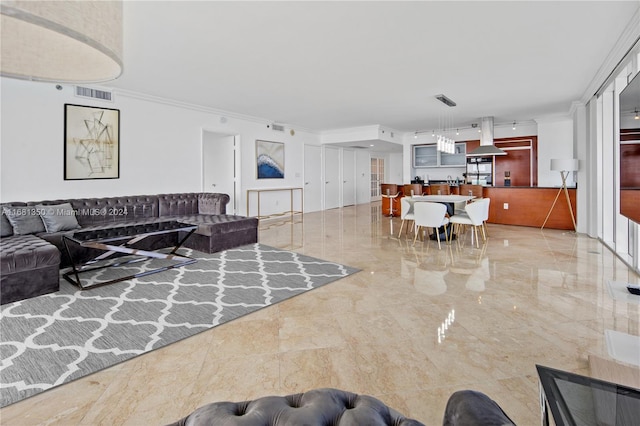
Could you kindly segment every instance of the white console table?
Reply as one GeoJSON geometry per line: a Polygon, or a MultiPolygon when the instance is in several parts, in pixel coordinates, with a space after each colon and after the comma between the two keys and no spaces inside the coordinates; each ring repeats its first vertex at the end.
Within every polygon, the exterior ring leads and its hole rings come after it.
{"type": "Polygon", "coordinates": [[[257,212],[256,216],[259,220],[279,216],[288,215],[303,214],[303,187],[291,187],[289,188],[277,188],[255,189],[247,189],[247,215],[250,215],[251,196],[252,192],[256,194],[257,208],[257,212]],[[289,192],[289,198],[290,202],[289,209],[282,212],[265,215],[261,215],[260,199],[261,200],[260,195],[265,192],[289,192]],[[294,210],[294,191],[300,191],[300,205],[299,210],[294,210]]]}

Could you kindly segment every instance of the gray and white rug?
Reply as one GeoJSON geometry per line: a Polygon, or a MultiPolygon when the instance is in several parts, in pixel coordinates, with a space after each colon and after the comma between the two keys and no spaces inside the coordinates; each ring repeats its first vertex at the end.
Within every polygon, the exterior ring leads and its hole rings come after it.
{"type": "MultiPolygon", "coordinates": [[[[357,272],[354,268],[262,245],[254,244],[210,255],[185,249],[179,252],[198,259],[196,263],[163,272],[88,290],[80,291],[61,278],[61,290],[55,293],[5,305],[0,309],[0,403],[2,407],[49,389],[190,336],[241,316],[357,272]]],[[[142,271],[163,261],[154,259],[116,268],[109,268],[94,272],[90,279],[96,281],[114,278],[113,274],[117,272],[124,276],[142,271]]]]}

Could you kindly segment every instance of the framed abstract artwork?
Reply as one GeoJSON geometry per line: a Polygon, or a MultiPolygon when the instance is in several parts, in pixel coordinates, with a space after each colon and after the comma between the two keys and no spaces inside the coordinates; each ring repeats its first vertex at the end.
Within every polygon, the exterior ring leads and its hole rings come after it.
{"type": "Polygon", "coordinates": [[[259,140],[256,140],[256,152],[257,174],[257,179],[263,179],[284,178],[284,143],[259,140]]]}
{"type": "Polygon", "coordinates": [[[65,104],[64,121],[64,180],[100,179],[119,179],[120,148],[119,131],[120,110],[70,104],[65,104]]]}

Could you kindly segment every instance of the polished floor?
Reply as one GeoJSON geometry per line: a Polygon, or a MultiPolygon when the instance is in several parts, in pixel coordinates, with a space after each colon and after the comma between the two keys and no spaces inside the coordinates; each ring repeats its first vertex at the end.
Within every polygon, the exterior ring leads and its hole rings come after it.
{"type": "MultiPolygon", "coordinates": [[[[283,395],[326,386],[375,396],[406,415],[430,425],[439,425],[449,394],[460,389],[478,389],[495,399],[518,425],[540,425],[540,407],[536,363],[591,376],[590,358],[610,362],[603,333],[607,329],[640,335],[640,305],[612,299],[607,289],[607,280],[638,282],[640,278],[598,241],[573,232],[489,224],[489,241],[478,249],[471,245],[469,233],[440,251],[434,241],[412,245],[412,235],[396,238],[401,220],[382,217],[379,203],[306,214],[303,221],[262,224],[259,238],[261,243],[361,268],[361,272],[195,336],[2,409],[0,415],[1,425],[160,425],[174,421],[206,403],[223,400],[241,401],[267,395],[283,395]]],[[[636,378],[640,377],[640,370],[623,365],[636,378]]]]}

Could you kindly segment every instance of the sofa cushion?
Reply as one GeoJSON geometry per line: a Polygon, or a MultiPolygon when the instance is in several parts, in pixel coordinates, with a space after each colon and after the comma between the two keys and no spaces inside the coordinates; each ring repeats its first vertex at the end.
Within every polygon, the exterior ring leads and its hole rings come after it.
{"type": "Polygon", "coordinates": [[[156,196],[150,195],[141,195],[139,196],[128,196],[101,198],[97,198],[75,199],[67,200],[76,211],[76,215],[78,222],[82,228],[89,226],[103,226],[118,225],[119,223],[128,222],[158,217],[158,201],[156,196]]]}
{"type": "MultiPolygon", "coordinates": [[[[0,237],[5,237],[13,235],[13,229],[5,214],[4,213],[4,209],[0,208],[1,219],[0,220],[0,237]]],[[[11,207],[11,205],[5,205],[7,206],[2,206],[5,207],[11,207]]]]}
{"type": "Polygon", "coordinates": [[[178,216],[198,214],[199,203],[199,199],[202,194],[198,193],[184,193],[180,194],[163,194],[158,196],[159,214],[160,217],[169,216],[178,216]]]}
{"type": "Polygon", "coordinates": [[[3,211],[5,214],[13,229],[13,234],[18,235],[34,234],[36,233],[45,231],[45,227],[37,209],[33,206],[12,206],[10,207],[3,207],[3,211]]]}
{"type": "Polygon", "coordinates": [[[217,215],[218,214],[226,214],[226,206],[230,199],[227,194],[215,193],[203,193],[198,196],[198,213],[203,214],[217,215]]]}
{"type": "Polygon", "coordinates": [[[44,224],[46,232],[56,232],[80,228],[75,216],[75,212],[70,203],[62,203],[64,204],[50,205],[41,205],[43,204],[35,205],[38,211],[44,224]]]}
{"type": "Polygon", "coordinates": [[[33,235],[14,235],[14,236],[2,238],[0,242],[1,265],[2,275],[7,275],[13,273],[36,269],[48,266],[58,266],[60,262],[60,252],[55,246],[44,240],[33,235]]]}

